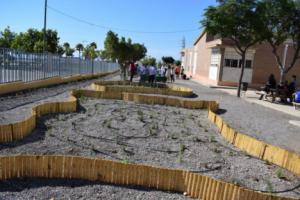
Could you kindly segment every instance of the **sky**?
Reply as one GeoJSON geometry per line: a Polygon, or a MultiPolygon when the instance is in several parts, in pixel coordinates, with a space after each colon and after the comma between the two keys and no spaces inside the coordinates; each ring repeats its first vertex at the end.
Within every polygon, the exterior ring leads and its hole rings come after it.
{"type": "MultiPolygon", "coordinates": [[[[69,42],[73,47],[78,43],[82,43],[86,45],[91,42],[96,42],[99,49],[103,49],[103,43],[105,39],[107,31],[111,30],[117,33],[121,37],[131,38],[133,42],[141,43],[145,45],[148,50],[147,55],[159,59],[163,56],[171,56],[176,59],[180,59],[180,52],[183,38],[185,38],[186,47],[192,46],[194,42],[201,32],[201,24],[199,23],[206,8],[210,5],[214,5],[216,0],[48,0],[47,21],[47,27],[56,30],[60,38],[60,43],[69,42]]],[[[44,21],[44,0],[1,0],[0,15],[0,31],[9,26],[12,31],[17,32],[23,32],[30,28],[42,29],[44,21]]]]}

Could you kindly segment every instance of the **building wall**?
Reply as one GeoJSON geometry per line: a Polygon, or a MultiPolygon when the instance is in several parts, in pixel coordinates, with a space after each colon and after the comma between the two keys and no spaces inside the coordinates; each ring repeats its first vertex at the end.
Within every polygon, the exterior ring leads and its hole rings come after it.
{"type": "MultiPolygon", "coordinates": [[[[198,79],[205,81],[209,81],[210,72],[211,56],[211,50],[212,49],[207,46],[207,36],[205,33],[192,48],[187,48],[183,50],[184,54],[182,58],[182,62],[186,72],[188,76],[192,76],[193,78],[198,79]]],[[[218,81],[217,80],[213,80],[213,82],[215,83],[214,81],[218,81]]]]}
{"type": "MultiPolygon", "coordinates": [[[[255,58],[254,56],[253,73],[253,78],[252,82],[256,85],[260,85],[265,84],[268,78],[268,76],[272,73],[274,74],[277,81],[278,82],[279,82],[280,76],[280,71],[277,65],[276,59],[275,58],[272,52],[272,49],[269,44],[265,43],[262,44],[257,46],[256,51],[255,58]]],[[[299,87],[300,81],[300,60],[298,60],[293,68],[288,73],[286,77],[286,80],[291,80],[291,75],[296,75],[297,77],[297,82],[299,87]]],[[[290,63],[292,59],[293,51],[292,47],[288,47],[287,60],[287,64],[289,64],[290,63]]],[[[284,49],[284,45],[283,47],[282,45],[279,51],[279,55],[282,57],[284,49]]]]}
{"type": "MultiPolygon", "coordinates": [[[[182,63],[185,68],[186,74],[207,84],[224,85],[236,85],[240,74],[240,69],[232,69],[224,67],[224,61],[235,50],[229,47],[231,43],[225,40],[221,40],[221,44],[218,40],[212,40],[207,34],[203,34],[198,38],[196,44],[191,48],[187,48],[182,51],[186,54],[182,57],[182,63]],[[219,55],[213,55],[211,50],[217,47],[221,50],[219,55]]],[[[251,51],[246,57],[252,61],[252,69],[245,69],[245,73],[243,81],[249,82],[254,87],[258,87],[265,84],[268,78],[268,77],[272,72],[275,76],[278,83],[279,81],[280,73],[275,58],[272,53],[272,48],[266,43],[256,45],[255,51],[251,51]]],[[[298,86],[300,86],[300,59],[299,59],[292,70],[286,75],[286,80],[291,80],[291,75],[296,75],[298,86]]],[[[293,51],[292,47],[289,47],[287,58],[287,64],[289,64],[292,58],[293,51]]],[[[279,51],[279,55],[282,55],[284,50],[284,46],[282,46],[279,51]]],[[[240,57],[238,54],[234,57],[240,57]]]]}
{"type": "MultiPolygon", "coordinates": [[[[236,83],[239,81],[241,70],[241,68],[235,67],[237,68],[230,67],[225,65],[225,59],[235,60],[240,61],[241,59],[241,55],[238,54],[234,48],[226,47],[225,50],[224,54],[224,58],[222,70],[222,74],[221,81],[227,82],[231,82],[236,83]]],[[[252,68],[245,68],[243,77],[242,81],[245,82],[252,83],[253,67],[253,63],[255,52],[254,50],[249,50],[246,55],[246,60],[247,60],[251,61],[252,65],[251,64],[252,68]]],[[[238,63],[237,63],[238,65],[240,64],[238,63]]]]}

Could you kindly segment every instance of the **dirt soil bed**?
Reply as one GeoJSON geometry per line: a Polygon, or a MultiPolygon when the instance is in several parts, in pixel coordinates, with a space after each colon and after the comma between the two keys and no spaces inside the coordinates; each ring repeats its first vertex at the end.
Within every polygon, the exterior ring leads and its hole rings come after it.
{"type": "MultiPolygon", "coordinates": [[[[293,187],[299,183],[300,179],[285,170],[245,154],[226,142],[218,133],[216,127],[207,120],[207,110],[191,110],[173,107],[127,103],[122,101],[81,98],[81,110],[77,113],[49,115],[38,120],[38,127],[33,134],[21,141],[0,145],[0,155],[31,154],[55,154],[78,155],[104,158],[121,161],[127,163],[141,163],[150,165],[185,169],[189,170],[249,188],[266,191],[282,191],[293,187]]],[[[92,183],[87,185],[77,181],[69,181],[65,185],[63,180],[51,185],[52,181],[42,181],[39,187],[40,179],[30,179],[31,183],[37,186],[29,188],[22,186],[23,181],[9,181],[0,183],[0,188],[12,188],[6,185],[16,185],[21,184],[21,190],[12,191],[8,189],[0,191],[0,197],[11,198],[23,196],[27,199],[44,196],[45,192],[52,194],[57,194],[62,198],[77,199],[79,194],[84,198],[92,194],[91,198],[116,199],[173,199],[186,198],[180,194],[135,190],[97,184],[92,183]],[[116,197],[112,197],[113,191],[116,191],[116,197]],[[72,184],[80,184],[72,189],[72,184]],[[97,192],[104,196],[97,197],[97,192]]],[[[280,194],[280,195],[300,198],[299,190],[280,194]]]]}

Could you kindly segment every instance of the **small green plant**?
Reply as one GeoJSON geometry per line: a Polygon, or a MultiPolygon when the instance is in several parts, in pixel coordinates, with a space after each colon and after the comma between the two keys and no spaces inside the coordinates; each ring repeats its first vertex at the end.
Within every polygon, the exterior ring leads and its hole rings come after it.
{"type": "Polygon", "coordinates": [[[214,148],[213,150],[214,152],[219,154],[220,152],[221,154],[222,150],[217,148],[214,148]]]}
{"type": "Polygon", "coordinates": [[[280,179],[287,180],[287,178],[285,174],[284,173],[280,167],[276,172],[277,177],[280,179]]]}
{"type": "Polygon", "coordinates": [[[185,145],[181,144],[180,143],[180,148],[178,154],[178,160],[181,164],[183,160],[183,155],[186,148],[185,145]]]}
{"type": "Polygon", "coordinates": [[[87,98],[85,96],[81,95],[79,100],[81,104],[82,103],[86,103],[87,102],[87,98]]]}
{"type": "Polygon", "coordinates": [[[118,145],[120,145],[121,141],[120,143],[120,137],[119,132],[116,132],[115,135],[115,143],[118,145]]]}
{"type": "Polygon", "coordinates": [[[146,122],[144,120],[144,113],[142,112],[143,111],[139,109],[137,112],[139,120],[142,122],[146,122]]]}
{"type": "Polygon", "coordinates": [[[122,161],[122,163],[127,164],[129,164],[130,163],[128,159],[126,158],[125,157],[122,161]]]}
{"type": "Polygon", "coordinates": [[[210,136],[209,141],[210,143],[214,143],[217,142],[215,138],[215,136],[210,136]]]}
{"type": "Polygon", "coordinates": [[[109,119],[105,119],[103,122],[103,126],[106,126],[108,128],[112,128],[112,124],[110,123],[112,123],[112,119],[111,118],[109,119]]]}
{"type": "Polygon", "coordinates": [[[151,112],[149,117],[151,118],[149,119],[154,119],[155,117],[155,113],[153,112],[151,112]]]}
{"type": "Polygon", "coordinates": [[[267,187],[267,191],[270,193],[274,192],[273,191],[273,185],[269,179],[267,180],[266,181],[267,187]]]}

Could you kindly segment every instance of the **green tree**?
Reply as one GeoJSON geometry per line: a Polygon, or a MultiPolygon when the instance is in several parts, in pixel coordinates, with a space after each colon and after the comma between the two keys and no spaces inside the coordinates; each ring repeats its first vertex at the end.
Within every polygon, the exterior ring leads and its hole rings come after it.
{"type": "Polygon", "coordinates": [[[201,22],[208,34],[221,37],[230,39],[233,43],[236,51],[241,57],[240,67],[241,71],[238,84],[237,96],[240,97],[241,85],[242,80],[244,72],[246,54],[248,50],[261,40],[260,36],[258,34],[260,27],[260,23],[257,22],[258,15],[256,7],[258,2],[255,0],[219,0],[219,5],[215,6],[211,6],[207,8],[204,15],[204,18],[201,22]]]}
{"type": "Polygon", "coordinates": [[[83,51],[84,47],[81,43],[78,43],[75,48],[76,48],[76,49],[79,53],[79,57],[81,57],[81,52],[83,51]]]}
{"type": "Polygon", "coordinates": [[[58,45],[56,52],[58,54],[61,56],[64,54],[64,48],[60,45],[58,45]]]}
{"type": "Polygon", "coordinates": [[[175,60],[173,57],[167,56],[169,57],[162,57],[162,61],[166,64],[174,64],[175,60]]]}
{"type": "Polygon", "coordinates": [[[127,67],[129,62],[134,62],[139,60],[145,57],[147,51],[146,47],[142,44],[136,43],[132,43],[132,41],[129,37],[126,41],[126,38],[124,37],[119,38],[117,34],[111,31],[109,31],[104,42],[104,49],[100,53],[102,59],[108,59],[106,60],[116,61],[120,64],[121,68],[123,74],[125,79],[127,67]]]}
{"type": "Polygon", "coordinates": [[[156,66],[156,59],[153,57],[144,57],[146,58],[142,59],[142,64],[146,66],[151,65],[152,66],[156,66]]]}
{"type": "Polygon", "coordinates": [[[99,53],[96,49],[96,45],[93,43],[92,43],[88,45],[84,48],[83,52],[83,56],[87,59],[91,59],[93,60],[98,57],[99,53]]]}
{"type": "Polygon", "coordinates": [[[5,31],[0,32],[0,47],[5,48],[11,48],[12,43],[16,36],[16,34],[10,30],[10,29],[9,25],[8,27],[3,30],[5,31]]]}
{"type": "Polygon", "coordinates": [[[132,52],[131,56],[131,60],[135,62],[140,60],[145,57],[147,52],[147,48],[144,45],[144,44],[135,43],[131,45],[132,52]]]}
{"type": "Polygon", "coordinates": [[[104,42],[104,49],[105,53],[102,55],[106,55],[106,57],[108,60],[115,61],[118,57],[119,51],[120,53],[119,46],[119,39],[117,34],[111,31],[109,31],[106,36],[106,38],[104,42]]]}
{"type": "Polygon", "coordinates": [[[294,67],[296,62],[300,57],[300,5],[299,1],[287,0],[262,0],[258,5],[257,9],[260,14],[260,18],[255,19],[262,24],[262,28],[259,32],[263,40],[267,41],[270,45],[278,67],[280,71],[280,80],[282,83],[285,79],[285,75],[294,67]],[[293,48],[293,53],[291,61],[288,63],[284,63],[285,61],[282,54],[279,50],[285,43],[293,48]]]}
{"type": "Polygon", "coordinates": [[[63,45],[65,55],[68,57],[72,57],[75,50],[72,48],[71,48],[69,43],[67,42],[66,41],[63,45]]]}
{"type": "MultiPolygon", "coordinates": [[[[29,28],[26,32],[17,34],[11,44],[11,48],[22,50],[29,52],[42,52],[41,45],[43,42],[43,31],[38,31],[40,30],[29,28]]],[[[52,53],[57,53],[57,50],[59,42],[59,38],[57,32],[53,30],[49,29],[47,29],[46,34],[47,39],[46,40],[46,51],[52,53]]]]}

